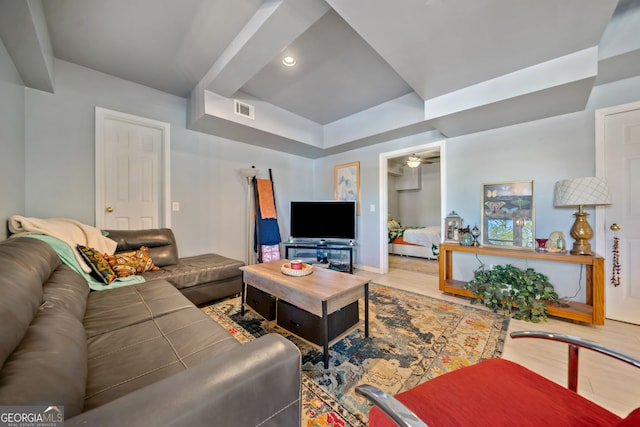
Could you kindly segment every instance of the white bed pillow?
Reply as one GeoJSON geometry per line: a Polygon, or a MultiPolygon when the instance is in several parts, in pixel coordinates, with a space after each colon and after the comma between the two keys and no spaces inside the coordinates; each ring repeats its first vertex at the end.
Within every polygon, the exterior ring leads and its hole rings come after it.
{"type": "Polygon", "coordinates": [[[388,229],[395,229],[400,228],[400,226],[399,222],[393,219],[389,219],[391,220],[388,220],[388,229]]]}

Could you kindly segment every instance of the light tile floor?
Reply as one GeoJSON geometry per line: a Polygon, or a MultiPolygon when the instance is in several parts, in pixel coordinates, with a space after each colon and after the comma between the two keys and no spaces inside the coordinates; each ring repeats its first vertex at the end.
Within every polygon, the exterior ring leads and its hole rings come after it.
{"type": "MultiPolygon", "coordinates": [[[[580,394],[615,413],[623,417],[640,405],[640,369],[587,350],[581,350],[578,389],[580,394]]],[[[578,324],[560,319],[550,318],[547,322],[533,323],[511,319],[508,331],[535,330],[550,331],[578,336],[612,346],[620,350],[640,357],[640,326],[609,320],[602,326],[578,324]]],[[[546,340],[530,339],[512,339],[507,336],[502,357],[518,363],[564,386],[567,382],[567,345],[546,340]]],[[[438,276],[424,274],[405,270],[394,269],[384,275],[357,269],[356,274],[369,278],[375,283],[455,302],[461,304],[470,304],[468,299],[445,294],[438,290],[438,276]]],[[[481,304],[474,307],[484,308],[481,304]]]]}

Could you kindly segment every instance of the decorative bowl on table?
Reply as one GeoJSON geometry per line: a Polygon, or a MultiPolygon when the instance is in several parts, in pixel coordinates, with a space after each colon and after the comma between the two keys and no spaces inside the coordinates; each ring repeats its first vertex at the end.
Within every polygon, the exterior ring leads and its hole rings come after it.
{"type": "Polygon", "coordinates": [[[291,263],[287,262],[281,266],[281,272],[286,275],[291,276],[295,276],[297,277],[309,275],[313,272],[313,266],[309,264],[305,263],[301,263],[301,268],[297,269],[291,268],[291,263]]]}

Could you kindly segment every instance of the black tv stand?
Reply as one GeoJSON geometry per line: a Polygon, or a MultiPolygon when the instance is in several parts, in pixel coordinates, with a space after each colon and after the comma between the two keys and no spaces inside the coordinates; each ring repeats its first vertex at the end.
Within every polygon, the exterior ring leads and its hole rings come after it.
{"type": "Polygon", "coordinates": [[[290,242],[284,244],[286,259],[301,259],[302,261],[318,267],[322,267],[353,274],[354,258],[354,253],[357,247],[355,241],[339,242],[324,240],[319,241],[299,242],[290,242]]]}

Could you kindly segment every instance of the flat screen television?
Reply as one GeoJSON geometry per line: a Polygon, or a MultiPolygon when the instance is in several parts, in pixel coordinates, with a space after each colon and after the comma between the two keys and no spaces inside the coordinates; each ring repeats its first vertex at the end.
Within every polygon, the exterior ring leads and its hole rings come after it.
{"type": "Polygon", "coordinates": [[[290,231],[291,237],[298,239],[342,239],[355,240],[356,236],[356,201],[292,201],[290,207],[290,231]]]}

